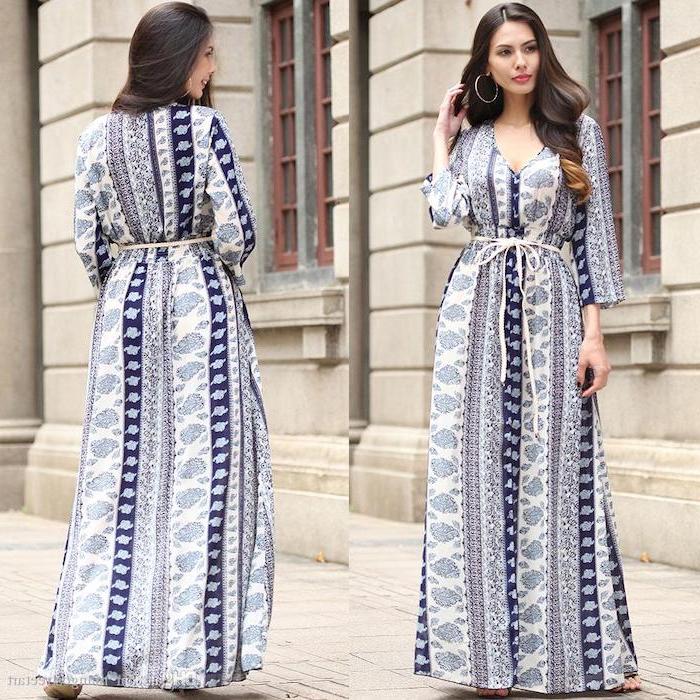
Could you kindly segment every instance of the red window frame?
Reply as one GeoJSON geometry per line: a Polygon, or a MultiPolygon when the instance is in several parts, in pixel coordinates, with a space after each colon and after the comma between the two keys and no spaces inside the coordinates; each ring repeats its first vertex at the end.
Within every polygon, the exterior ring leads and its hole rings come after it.
{"type": "Polygon", "coordinates": [[[331,132],[333,124],[331,98],[331,52],[332,40],[330,30],[330,0],[315,0],[313,9],[314,25],[315,100],[317,180],[317,226],[318,234],[316,255],[319,266],[333,263],[333,232],[332,209],[334,201],[332,190],[332,145],[331,132]]]}
{"type": "Polygon", "coordinates": [[[660,142],[663,135],[660,126],[660,64],[662,56],[660,48],[660,13],[658,0],[642,6],[640,15],[642,43],[642,172],[643,186],[642,190],[643,222],[642,251],[642,272],[655,272],[660,270],[660,232],[662,211],[660,196],[661,161],[660,154],[660,142]]]}
{"type": "Polygon", "coordinates": [[[274,251],[274,266],[276,270],[296,269],[298,262],[297,207],[296,177],[297,167],[295,126],[296,118],[294,79],[294,23],[293,0],[286,0],[270,6],[272,93],[273,189],[274,251]]]}
{"type": "Polygon", "coordinates": [[[608,160],[608,172],[610,180],[615,228],[621,263],[623,262],[623,243],[622,236],[624,216],[622,192],[623,192],[622,120],[622,22],[620,13],[615,13],[598,22],[598,81],[599,123],[604,136],[608,160]]]}

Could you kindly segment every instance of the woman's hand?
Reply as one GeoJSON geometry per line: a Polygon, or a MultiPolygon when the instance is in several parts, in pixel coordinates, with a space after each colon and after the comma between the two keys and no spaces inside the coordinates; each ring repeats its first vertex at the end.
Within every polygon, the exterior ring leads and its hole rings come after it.
{"type": "Polygon", "coordinates": [[[434,136],[443,138],[446,142],[457,134],[466,115],[466,104],[455,116],[454,109],[455,103],[457,99],[463,92],[465,85],[460,83],[449,88],[446,93],[440,106],[437,121],[434,130],[434,136]]]}
{"type": "Polygon", "coordinates": [[[591,336],[584,336],[580,349],[578,366],[577,371],[577,382],[580,387],[585,380],[585,372],[587,367],[593,368],[594,378],[592,384],[585,390],[581,394],[582,397],[589,397],[594,393],[606,386],[609,373],[612,369],[607,357],[607,353],[603,343],[603,336],[600,334],[591,336]]]}

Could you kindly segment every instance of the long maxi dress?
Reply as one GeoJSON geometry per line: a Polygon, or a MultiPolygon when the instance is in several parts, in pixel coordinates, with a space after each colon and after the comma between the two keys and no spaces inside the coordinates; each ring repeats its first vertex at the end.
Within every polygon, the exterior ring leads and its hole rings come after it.
{"type": "Polygon", "coordinates": [[[269,442],[253,335],[240,287],[245,283],[241,267],[255,245],[256,224],[239,160],[224,115],[212,108],[175,102],[134,116],[118,111],[97,117],[79,137],[75,167],[74,242],[97,297],[90,352],[83,431],[76,491],[49,634],[37,675],[53,682],[148,688],[194,688],[227,685],[262,667],[273,597],[273,500],[269,442]]]}
{"type": "Polygon", "coordinates": [[[575,380],[583,328],[581,306],[591,302],[609,308],[625,299],[616,242],[604,143],[598,123],[586,114],[577,119],[578,138],[592,186],[591,197],[580,206],[564,181],[558,153],[545,146],[516,173],[498,150],[492,119],[462,130],[446,169],[422,182],[434,228],[460,222],[475,236],[459,254],[445,287],[438,314],[431,402],[425,526],[415,651],[415,673],[471,686],[524,688],[545,693],[592,691],[613,687],[637,670],[596,396],[582,398],[575,380]],[[560,254],[564,242],[571,241],[571,264],[560,254]]]}

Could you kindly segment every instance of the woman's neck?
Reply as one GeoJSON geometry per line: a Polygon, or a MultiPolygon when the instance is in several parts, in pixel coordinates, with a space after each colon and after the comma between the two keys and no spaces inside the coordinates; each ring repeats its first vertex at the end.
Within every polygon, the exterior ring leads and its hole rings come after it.
{"type": "Polygon", "coordinates": [[[524,126],[528,125],[531,121],[530,116],[530,111],[534,96],[532,92],[524,95],[509,93],[505,93],[504,107],[497,119],[499,123],[515,127],[524,126]]]}

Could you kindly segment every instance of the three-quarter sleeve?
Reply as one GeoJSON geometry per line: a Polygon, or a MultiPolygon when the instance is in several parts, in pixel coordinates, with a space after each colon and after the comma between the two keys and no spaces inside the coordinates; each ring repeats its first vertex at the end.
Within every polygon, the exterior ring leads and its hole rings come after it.
{"type": "Polygon", "coordinates": [[[428,174],[422,183],[420,189],[427,199],[429,206],[429,213],[433,228],[440,228],[463,222],[470,212],[470,204],[468,183],[466,177],[466,145],[469,128],[461,131],[457,138],[457,142],[451,151],[448,166],[440,171],[435,177],[433,173],[428,174]]]}
{"type": "Polygon", "coordinates": [[[578,282],[581,306],[592,303],[599,303],[602,309],[612,307],[625,299],[625,295],[614,222],[606,150],[600,125],[588,115],[582,115],[579,129],[579,142],[583,155],[583,166],[590,178],[591,192],[587,201],[575,207],[575,218],[571,249],[578,282]]]}
{"type": "Polygon", "coordinates": [[[215,221],[212,233],[214,249],[231,273],[236,284],[242,287],[245,283],[242,265],[255,247],[256,223],[240,161],[232,141],[228,125],[222,113],[215,109],[212,122],[205,191],[210,197],[215,221]]]}
{"type": "Polygon", "coordinates": [[[97,129],[88,129],[81,134],[77,146],[74,173],[73,231],[75,248],[85,268],[94,291],[99,295],[114,261],[109,246],[109,241],[102,228],[97,203],[99,199],[98,189],[99,183],[106,173],[106,167],[96,157],[97,146],[105,136],[97,129]]]}

